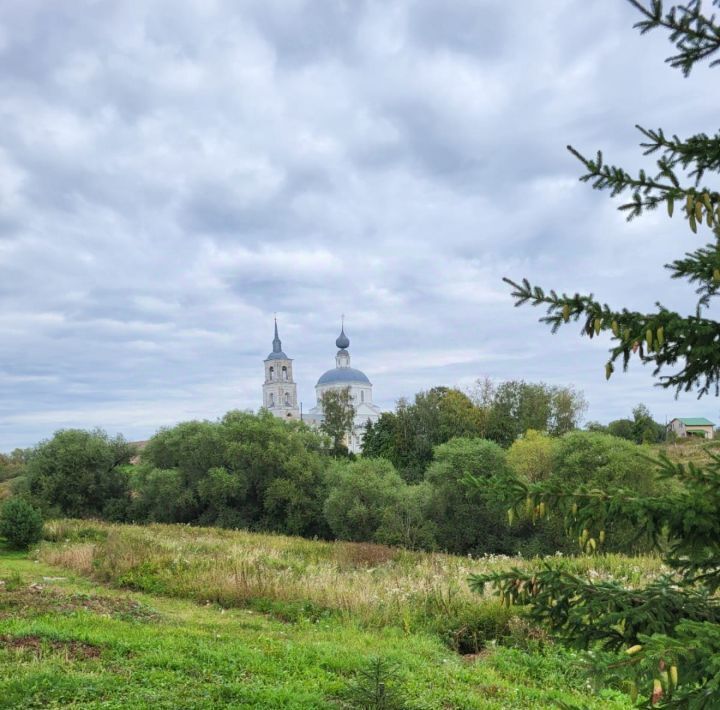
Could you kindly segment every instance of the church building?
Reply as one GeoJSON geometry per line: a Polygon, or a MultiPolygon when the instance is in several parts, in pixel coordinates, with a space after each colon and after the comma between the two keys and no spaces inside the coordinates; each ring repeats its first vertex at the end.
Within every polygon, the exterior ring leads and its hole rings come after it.
{"type": "Polygon", "coordinates": [[[315,388],[316,394],[316,404],[304,419],[313,426],[319,426],[323,419],[322,404],[322,395],[329,390],[340,390],[349,389],[351,402],[355,410],[353,428],[348,436],[347,447],[353,453],[360,453],[366,425],[368,420],[376,423],[380,417],[381,409],[372,403],[372,384],[364,372],[351,367],[351,360],[348,350],[350,343],[349,339],[344,332],[344,323],[340,334],[335,342],[338,349],[335,359],[336,366],[322,374],[318,380],[315,388]]]}
{"type": "Polygon", "coordinates": [[[344,331],[344,324],[335,343],[338,349],[335,358],[335,367],[327,371],[320,376],[315,387],[316,397],[316,405],[306,414],[302,415],[298,409],[296,385],[292,375],[292,362],[282,350],[281,342],[278,335],[277,322],[275,322],[275,337],[273,341],[273,351],[265,361],[265,383],[263,387],[263,402],[265,407],[278,417],[289,419],[300,418],[311,426],[319,427],[323,422],[322,395],[329,390],[349,390],[351,400],[355,413],[352,431],[348,433],[346,444],[350,452],[357,453],[361,452],[363,436],[368,419],[375,424],[378,420],[382,411],[372,401],[372,384],[365,373],[351,366],[351,360],[349,352],[350,341],[344,331]]]}

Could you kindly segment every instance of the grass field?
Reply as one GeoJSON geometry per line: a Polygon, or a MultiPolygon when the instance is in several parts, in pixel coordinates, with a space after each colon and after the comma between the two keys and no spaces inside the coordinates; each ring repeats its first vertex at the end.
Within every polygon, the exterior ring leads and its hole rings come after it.
{"type": "MultiPolygon", "coordinates": [[[[307,708],[380,707],[359,704],[357,692],[372,688],[359,675],[378,657],[390,665],[387,689],[397,694],[392,708],[555,708],[559,701],[578,708],[630,708],[628,697],[614,690],[595,695],[578,655],[551,643],[524,620],[488,599],[469,594],[464,582],[468,572],[529,563],[505,558],[470,559],[408,552],[376,546],[315,542],[294,538],[179,526],[114,526],[97,523],[62,521],[47,524],[48,541],[27,555],[0,550],[0,707],[307,708]]],[[[658,559],[609,556],[566,562],[576,570],[594,576],[613,576],[636,582],[661,570],[658,559]]]]}
{"type": "Polygon", "coordinates": [[[673,461],[680,463],[694,463],[698,465],[704,465],[711,461],[710,454],[720,455],[720,440],[708,440],[690,437],[688,438],[678,439],[676,442],[670,443],[659,444],[652,446],[653,453],[664,453],[673,461]]]}

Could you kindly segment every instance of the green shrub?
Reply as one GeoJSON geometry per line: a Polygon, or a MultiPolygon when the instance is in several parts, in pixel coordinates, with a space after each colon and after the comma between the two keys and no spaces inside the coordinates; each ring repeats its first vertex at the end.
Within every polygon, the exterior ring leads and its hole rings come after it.
{"type": "Polygon", "coordinates": [[[519,616],[518,609],[506,608],[503,604],[493,601],[488,601],[477,605],[467,605],[456,610],[451,614],[437,616],[431,626],[449,647],[461,654],[476,654],[492,642],[500,642],[511,636],[513,620],[519,616]]]}
{"type": "Polygon", "coordinates": [[[413,485],[405,485],[401,487],[397,499],[386,507],[382,515],[382,521],[373,538],[378,542],[387,545],[395,545],[416,550],[432,550],[436,548],[436,524],[427,518],[426,513],[433,491],[429,484],[424,483],[413,485]]]}
{"type": "Polygon", "coordinates": [[[435,526],[435,538],[440,549],[459,554],[471,553],[476,554],[488,552],[514,553],[506,521],[506,506],[497,506],[492,498],[493,488],[492,482],[506,472],[505,451],[497,444],[488,440],[476,438],[456,438],[435,448],[433,461],[426,473],[425,477],[431,491],[426,507],[427,517],[435,526]],[[470,490],[461,483],[469,475],[481,477],[486,484],[484,489],[470,490]]]}
{"type": "Polygon", "coordinates": [[[42,537],[43,525],[43,519],[39,512],[23,499],[13,498],[5,502],[0,512],[0,535],[6,538],[9,545],[16,549],[27,549],[30,545],[39,541],[42,537]]]}
{"type": "Polygon", "coordinates": [[[324,454],[324,439],[301,423],[282,421],[264,409],[257,415],[236,411],[229,412],[218,422],[189,421],[160,431],[149,441],[142,454],[142,464],[133,472],[134,497],[131,515],[135,521],[177,522],[271,531],[294,535],[325,537],[328,533],[322,511],[325,492],[323,479],[329,459],[324,454]]]}
{"type": "Polygon", "coordinates": [[[132,454],[132,447],[120,436],[112,438],[100,430],[87,431],[75,429],[57,431],[52,438],[37,445],[28,456],[26,490],[31,500],[42,509],[47,517],[58,515],[83,518],[94,517],[121,519],[130,502],[128,475],[123,466],[128,463],[132,454]]]}
{"type": "Polygon", "coordinates": [[[383,522],[383,517],[386,511],[397,504],[406,485],[391,463],[383,459],[361,459],[350,463],[338,462],[328,471],[327,482],[329,493],[324,505],[324,514],[331,531],[338,539],[360,542],[373,541],[383,522]]]}
{"type": "MultiPolygon", "coordinates": [[[[657,491],[655,467],[645,458],[649,450],[624,439],[605,434],[577,431],[565,435],[557,441],[553,473],[548,480],[554,485],[563,487],[584,485],[591,489],[613,490],[624,489],[644,498],[654,495],[657,491]]],[[[607,522],[606,531],[608,540],[604,549],[608,551],[631,552],[647,551],[651,546],[647,536],[639,534],[638,527],[622,519],[607,522]]],[[[559,518],[555,523],[564,526],[559,518]]]]}

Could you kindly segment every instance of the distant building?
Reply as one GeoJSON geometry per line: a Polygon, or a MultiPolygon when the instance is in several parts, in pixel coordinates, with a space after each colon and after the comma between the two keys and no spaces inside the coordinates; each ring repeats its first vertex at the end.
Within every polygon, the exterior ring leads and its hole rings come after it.
{"type": "Polygon", "coordinates": [[[344,324],[335,343],[339,349],[336,355],[336,367],[327,371],[319,377],[315,388],[317,403],[304,418],[309,423],[314,426],[320,426],[323,420],[322,401],[323,394],[330,390],[349,390],[352,404],[355,410],[353,429],[349,432],[346,444],[350,452],[358,454],[361,450],[366,426],[368,421],[376,423],[380,417],[381,409],[372,403],[372,384],[364,372],[350,366],[351,361],[348,349],[350,344],[349,337],[344,333],[344,324]]]}
{"type": "Polygon", "coordinates": [[[667,426],[668,430],[673,432],[677,437],[697,436],[701,436],[708,439],[714,438],[714,424],[706,418],[700,417],[694,418],[675,418],[671,420],[667,426]]]}
{"type": "Polygon", "coordinates": [[[275,325],[273,344],[273,350],[264,361],[265,371],[265,381],[263,385],[263,406],[276,416],[285,419],[300,419],[300,412],[297,397],[297,386],[293,380],[292,361],[282,350],[282,344],[278,334],[277,319],[275,325]]]}
{"type": "Polygon", "coordinates": [[[302,416],[299,409],[297,398],[297,386],[293,379],[292,368],[292,361],[283,351],[275,320],[275,336],[273,342],[273,350],[264,362],[265,370],[265,381],[263,385],[263,406],[276,416],[285,419],[301,419],[317,429],[323,422],[322,395],[329,390],[349,390],[351,401],[355,411],[353,427],[345,442],[349,450],[354,453],[360,453],[365,430],[368,420],[374,423],[378,421],[382,410],[372,403],[372,384],[365,373],[352,367],[348,350],[350,343],[343,326],[336,342],[338,349],[336,356],[336,367],[322,374],[316,384],[316,406],[302,416]]]}

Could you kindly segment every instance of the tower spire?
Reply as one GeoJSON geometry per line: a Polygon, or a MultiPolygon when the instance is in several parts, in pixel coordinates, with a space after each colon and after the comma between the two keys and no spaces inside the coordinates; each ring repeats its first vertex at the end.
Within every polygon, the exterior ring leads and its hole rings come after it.
{"type": "Polygon", "coordinates": [[[280,338],[279,338],[277,322],[277,318],[275,316],[274,321],[274,331],[273,348],[273,352],[278,353],[282,351],[282,346],[280,338]]]}

